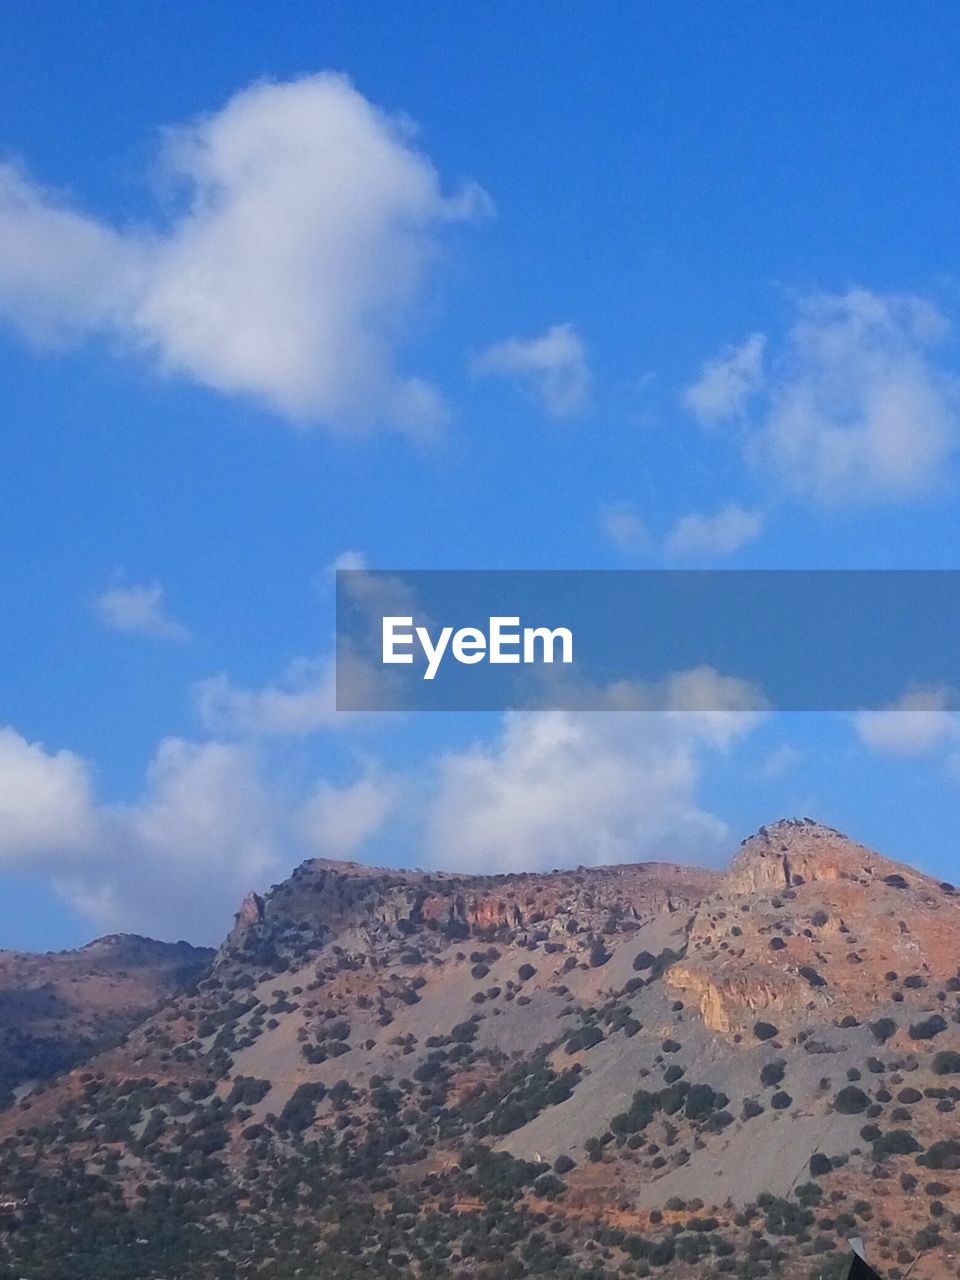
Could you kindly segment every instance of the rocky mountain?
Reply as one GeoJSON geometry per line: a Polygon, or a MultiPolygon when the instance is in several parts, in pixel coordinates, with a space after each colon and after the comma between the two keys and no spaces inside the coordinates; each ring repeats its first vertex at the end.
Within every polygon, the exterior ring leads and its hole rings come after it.
{"type": "Polygon", "coordinates": [[[66,1069],[119,1040],[164,1001],[205,972],[213,958],[213,952],[184,943],[167,944],[133,935],[110,935],[79,949],[44,955],[0,950],[0,1100],[10,1102],[12,1093],[66,1069]]]}
{"type": "Polygon", "coordinates": [[[960,893],[807,819],[778,822],[745,841],[724,873],[658,863],[491,877],[383,870],[336,862],[310,861],[265,896],[250,895],[207,975],[146,1018],[119,1043],[0,1112],[0,1277],[329,1277],[613,1280],[613,1276],[830,1278],[845,1273],[847,1237],[863,1236],[871,1263],[890,1280],[956,1275],[960,1261],[960,893]]]}

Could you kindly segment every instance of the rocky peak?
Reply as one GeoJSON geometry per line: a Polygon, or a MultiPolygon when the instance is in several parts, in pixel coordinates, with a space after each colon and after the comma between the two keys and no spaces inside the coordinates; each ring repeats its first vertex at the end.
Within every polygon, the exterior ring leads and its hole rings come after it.
{"type": "Polygon", "coordinates": [[[743,841],[730,866],[725,886],[731,892],[752,892],[775,891],[813,882],[868,877],[901,871],[916,876],[913,872],[883,858],[834,829],[807,818],[781,820],[762,828],[743,841]]]}

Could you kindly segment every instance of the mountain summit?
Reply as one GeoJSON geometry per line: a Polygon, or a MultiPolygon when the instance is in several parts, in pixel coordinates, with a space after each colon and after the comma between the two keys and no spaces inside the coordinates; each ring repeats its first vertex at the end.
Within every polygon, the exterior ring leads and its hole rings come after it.
{"type": "Polygon", "coordinates": [[[553,1276],[598,1280],[624,1275],[834,1277],[844,1272],[847,1236],[864,1236],[871,1261],[890,1277],[953,1274],[960,1245],[960,1138],[953,1123],[960,1094],[960,894],[807,818],[767,826],[742,843],[725,872],[652,863],[490,877],[309,861],[264,896],[249,895],[207,975],[143,1021],[119,1044],[0,1113],[0,1188],[10,1188],[5,1254],[11,1275],[218,1277],[315,1271],[334,1280],[553,1276]]]}

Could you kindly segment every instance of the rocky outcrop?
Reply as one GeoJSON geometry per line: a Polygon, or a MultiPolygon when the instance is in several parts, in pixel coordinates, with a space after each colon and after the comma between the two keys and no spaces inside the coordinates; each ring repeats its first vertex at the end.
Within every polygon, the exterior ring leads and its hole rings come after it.
{"type": "Polygon", "coordinates": [[[800,977],[771,969],[752,972],[724,972],[681,962],[671,967],[665,975],[668,985],[687,1000],[694,1000],[706,1028],[722,1034],[730,1035],[747,1032],[756,1020],[787,1013],[791,1020],[801,1009],[806,1017],[812,1008],[828,1006],[829,998],[817,992],[812,992],[800,977]]]}
{"type": "Polygon", "coordinates": [[[288,933],[308,933],[313,944],[335,942],[351,950],[365,950],[390,941],[400,942],[424,930],[444,937],[508,933],[518,938],[570,936],[603,930],[612,920],[617,927],[636,928],[658,915],[690,910],[719,883],[717,873],[705,869],[653,863],[489,877],[363,867],[359,864],[325,859],[306,862],[264,898],[252,893],[245,899],[220,954],[221,961],[256,947],[259,942],[288,933]]]}

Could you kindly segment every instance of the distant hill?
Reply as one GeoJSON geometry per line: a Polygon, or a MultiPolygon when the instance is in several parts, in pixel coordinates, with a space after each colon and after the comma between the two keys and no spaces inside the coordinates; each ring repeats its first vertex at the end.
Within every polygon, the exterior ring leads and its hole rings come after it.
{"type": "Polygon", "coordinates": [[[620,1276],[838,1277],[845,1272],[848,1236],[863,1236],[871,1264],[891,1280],[957,1275],[960,1250],[960,894],[809,819],[780,821],[745,841],[724,873],[657,863],[490,877],[383,870],[327,861],[308,862],[264,898],[249,895],[208,974],[141,1022],[120,1042],[0,1115],[0,1277],[156,1277],[315,1276],[378,1280],[552,1277],[605,1280],[620,1276]]]}
{"type": "Polygon", "coordinates": [[[41,1080],[72,1066],[118,1040],[183,986],[201,976],[209,968],[214,952],[184,943],[167,944],[133,935],[106,936],[76,950],[45,954],[0,951],[0,1100],[9,1101],[12,1089],[41,1080]]]}

